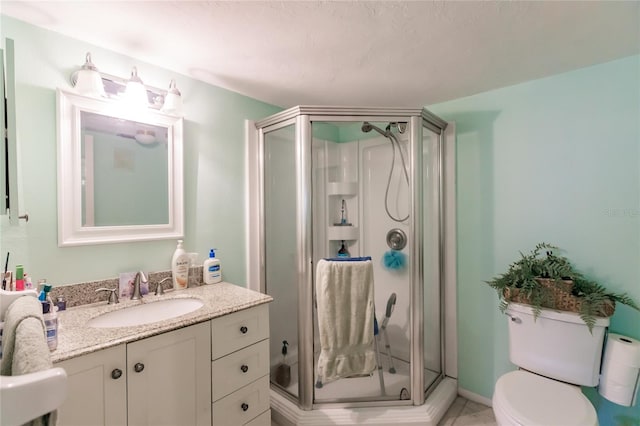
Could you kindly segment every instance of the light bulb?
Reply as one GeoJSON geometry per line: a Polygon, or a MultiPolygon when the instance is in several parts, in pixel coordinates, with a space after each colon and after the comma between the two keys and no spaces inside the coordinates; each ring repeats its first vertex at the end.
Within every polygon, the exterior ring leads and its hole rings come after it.
{"type": "Polygon", "coordinates": [[[130,107],[142,109],[148,107],[149,102],[148,101],[147,91],[142,81],[137,74],[137,68],[133,67],[130,80],[128,80],[126,86],[124,95],[124,99],[130,107]]]}

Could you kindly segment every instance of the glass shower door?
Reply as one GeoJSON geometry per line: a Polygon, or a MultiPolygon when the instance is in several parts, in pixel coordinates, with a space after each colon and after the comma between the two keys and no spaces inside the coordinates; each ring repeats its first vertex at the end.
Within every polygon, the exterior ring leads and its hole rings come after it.
{"type": "MultiPolygon", "coordinates": [[[[347,403],[411,400],[410,355],[410,318],[409,314],[411,281],[407,264],[397,268],[385,266],[383,259],[391,250],[387,242],[387,234],[402,234],[411,241],[408,224],[409,206],[408,131],[401,132],[388,121],[366,121],[354,116],[353,121],[313,121],[312,167],[313,209],[313,254],[314,266],[322,258],[367,256],[372,258],[374,311],[378,326],[371,329],[377,367],[372,374],[350,376],[324,382],[318,377],[318,367],[321,348],[321,327],[332,329],[332,324],[320,324],[317,312],[321,307],[321,300],[316,300],[314,307],[314,404],[347,403]],[[388,127],[390,136],[385,136],[372,128],[384,129],[388,127]]],[[[407,259],[411,244],[393,253],[407,259]]],[[[361,295],[353,293],[348,306],[357,306],[361,295]]],[[[315,275],[316,286],[319,278],[315,275]]]]}
{"type": "Polygon", "coordinates": [[[298,349],[298,298],[296,252],[296,169],[295,146],[295,124],[290,124],[271,131],[266,129],[264,135],[264,210],[265,292],[274,298],[270,306],[270,335],[271,383],[297,398],[299,394],[297,357],[298,349]],[[287,356],[283,356],[283,347],[286,347],[287,356]]]}
{"type": "Polygon", "coordinates": [[[424,244],[423,256],[424,272],[424,291],[423,295],[424,311],[424,327],[423,331],[424,341],[423,355],[424,359],[424,382],[425,392],[440,379],[442,374],[441,325],[441,282],[440,259],[440,193],[441,171],[440,134],[425,125],[422,130],[423,152],[423,222],[424,244]]]}

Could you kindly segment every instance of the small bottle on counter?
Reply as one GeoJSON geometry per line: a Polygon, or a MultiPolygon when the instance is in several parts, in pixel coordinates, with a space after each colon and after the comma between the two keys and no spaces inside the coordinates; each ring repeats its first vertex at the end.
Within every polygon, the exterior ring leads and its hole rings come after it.
{"type": "Polygon", "coordinates": [[[15,290],[18,291],[22,291],[25,289],[24,286],[24,270],[23,265],[19,264],[21,265],[16,265],[16,271],[15,290]]]}
{"type": "Polygon", "coordinates": [[[66,310],[66,303],[67,303],[63,296],[58,296],[57,299],[56,305],[58,309],[58,311],[62,311],[66,310]]]}
{"type": "Polygon", "coordinates": [[[24,289],[27,290],[31,290],[33,289],[33,285],[31,277],[26,273],[24,273],[24,289]]]}
{"type": "Polygon", "coordinates": [[[58,338],[57,340],[58,326],[57,315],[50,301],[44,300],[46,301],[41,301],[43,312],[43,317],[45,325],[46,332],[46,336],[47,344],[51,352],[57,348],[58,338]]]}

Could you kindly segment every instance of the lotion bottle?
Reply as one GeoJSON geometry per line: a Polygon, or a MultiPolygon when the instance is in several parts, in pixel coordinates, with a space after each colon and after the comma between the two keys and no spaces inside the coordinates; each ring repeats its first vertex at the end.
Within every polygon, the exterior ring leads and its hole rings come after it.
{"type": "Polygon", "coordinates": [[[182,244],[184,240],[178,240],[177,247],[173,255],[171,266],[173,281],[173,285],[174,289],[183,289],[187,288],[189,267],[191,260],[189,255],[185,251],[182,244]]]}
{"type": "Polygon", "coordinates": [[[215,257],[215,249],[211,249],[209,254],[209,258],[204,261],[203,266],[203,280],[205,284],[213,284],[222,281],[221,267],[220,260],[215,257]]]}

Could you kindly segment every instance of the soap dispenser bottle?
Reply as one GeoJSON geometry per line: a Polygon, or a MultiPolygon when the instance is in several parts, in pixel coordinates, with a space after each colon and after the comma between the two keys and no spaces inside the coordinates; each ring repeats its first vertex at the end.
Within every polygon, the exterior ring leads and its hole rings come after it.
{"type": "Polygon", "coordinates": [[[188,273],[191,260],[189,256],[185,251],[183,247],[183,240],[178,240],[177,247],[172,258],[171,268],[173,280],[173,285],[174,289],[183,289],[187,288],[188,282],[188,273]]]}
{"type": "Polygon", "coordinates": [[[209,254],[209,258],[204,261],[203,266],[203,282],[206,284],[213,284],[222,281],[221,267],[220,260],[215,257],[215,249],[211,249],[209,254]]]}
{"type": "Polygon", "coordinates": [[[284,339],[282,349],[282,362],[276,367],[275,380],[278,384],[285,388],[289,386],[291,381],[291,368],[286,359],[288,342],[284,339]]]}
{"type": "Polygon", "coordinates": [[[350,257],[350,254],[348,250],[345,245],[345,241],[343,240],[342,240],[340,249],[339,250],[337,253],[337,256],[342,258],[342,257],[346,258],[350,257]]]}

